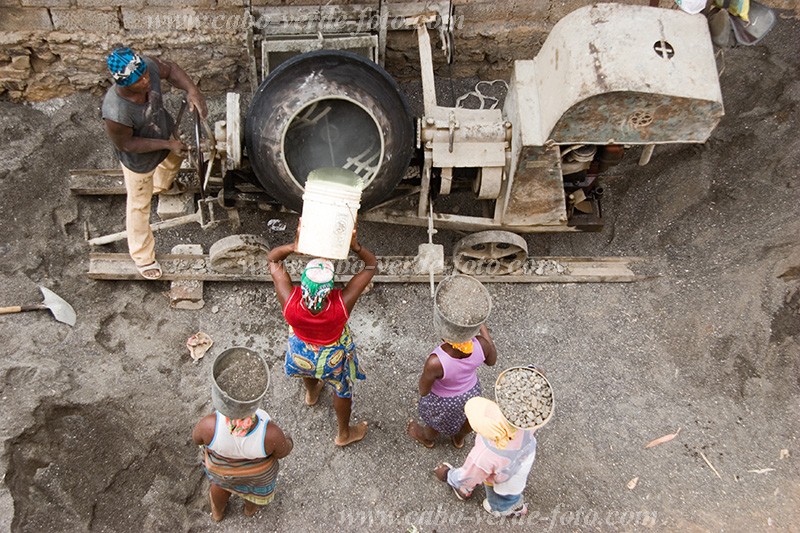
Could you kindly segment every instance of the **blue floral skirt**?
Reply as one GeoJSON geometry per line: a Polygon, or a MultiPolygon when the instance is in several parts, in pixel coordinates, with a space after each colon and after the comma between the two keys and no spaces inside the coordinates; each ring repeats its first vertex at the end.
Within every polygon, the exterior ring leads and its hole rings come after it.
{"type": "Polygon", "coordinates": [[[360,369],[356,353],[356,348],[348,325],[345,326],[339,340],[332,344],[326,345],[318,345],[302,341],[290,330],[285,360],[285,371],[287,376],[319,379],[333,387],[337,396],[343,398],[352,398],[353,382],[367,378],[360,369]]]}

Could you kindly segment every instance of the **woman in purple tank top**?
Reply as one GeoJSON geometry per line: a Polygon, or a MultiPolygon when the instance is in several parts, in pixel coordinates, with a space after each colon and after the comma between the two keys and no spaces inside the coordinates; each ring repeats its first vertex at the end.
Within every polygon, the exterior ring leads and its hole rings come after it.
{"type": "Polygon", "coordinates": [[[413,420],[408,421],[407,434],[428,448],[432,448],[439,433],[450,437],[454,446],[458,448],[463,447],[465,438],[472,430],[465,415],[464,406],[469,399],[481,394],[480,382],[477,375],[477,368],[483,364],[494,366],[497,357],[496,348],[484,323],[477,336],[464,343],[445,342],[438,346],[427,358],[419,382],[420,399],[418,406],[419,417],[428,425],[422,425],[413,420]]]}

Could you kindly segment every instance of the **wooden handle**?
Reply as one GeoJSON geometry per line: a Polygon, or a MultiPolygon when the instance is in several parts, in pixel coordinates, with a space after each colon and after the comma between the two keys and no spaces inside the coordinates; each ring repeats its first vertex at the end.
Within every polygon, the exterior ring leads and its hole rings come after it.
{"type": "Polygon", "coordinates": [[[48,309],[47,306],[40,304],[33,304],[35,305],[16,306],[4,307],[0,308],[0,314],[9,314],[30,311],[41,310],[48,309]]]}

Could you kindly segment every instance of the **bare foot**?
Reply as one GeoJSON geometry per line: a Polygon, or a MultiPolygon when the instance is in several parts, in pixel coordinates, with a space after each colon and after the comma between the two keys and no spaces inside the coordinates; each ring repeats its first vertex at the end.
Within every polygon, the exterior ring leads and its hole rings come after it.
{"type": "Polygon", "coordinates": [[[422,434],[423,429],[417,422],[413,420],[409,420],[407,425],[406,432],[410,437],[426,447],[427,448],[433,448],[435,444],[434,442],[425,438],[422,434]]]}
{"type": "Polygon", "coordinates": [[[306,390],[305,401],[306,405],[311,406],[316,405],[319,399],[321,391],[324,387],[324,382],[320,380],[317,384],[312,391],[306,390]]]}
{"type": "Polygon", "coordinates": [[[459,449],[463,448],[463,447],[465,443],[465,437],[463,437],[453,436],[451,440],[452,440],[452,443],[455,448],[459,449]]]}
{"type": "Polygon", "coordinates": [[[244,504],[244,512],[245,516],[250,517],[254,516],[260,510],[260,506],[256,504],[246,500],[244,504]]]}
{"type": "Polygon", "coordinates": [[[443,463],[438,466],[434,469],[434,473],[438,480],[443,482],[447,482],[447,475],[451,467],[449,464],[443,463]]]}
{"type": "Polygon", "coordinates": [[[368,423],[364,421],[354,426],[349,426],[348,434],[345,438],[340,435],[335,438],[335,444],[338,446],[344,446],[362,440],[366,434],[368,429],[368,423]]]}

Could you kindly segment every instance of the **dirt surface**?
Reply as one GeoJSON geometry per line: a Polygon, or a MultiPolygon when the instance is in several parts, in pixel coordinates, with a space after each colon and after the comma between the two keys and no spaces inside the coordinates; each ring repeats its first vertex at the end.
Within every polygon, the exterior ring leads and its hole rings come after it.
{"type": "MultiPolygon", "coordinates": [[[[343,449],[334,446],[335,420],[328,394],[314,407],[304,406],[301,382],[284,377],[281,362],[287,330],[269,284],[206,283],[204,310],[170,310],[164,282],[96,282],[88,279],[84,222],[92,236],[122,228],[124,199],[70,197],[67,178],[69,168],[110,168],[114,162],[100,122],[98,97],[82,95],[32,106],[0,102],[0,296],[4,305],[38,302],[40,284],[49,287],[76,307],[79,323],[72,329],[43,312],[0,317],[0,383],[3,406],[0,506],[0,527],[17,531],[404,531],[413,524],[422,532],[518,531],[519,523],[499,524],[481,509],[482,492],[462,503],[430,471],[443,460],[459,465],[470,451],[441,443],[428,451],[404,435],[405,422],[416,415],[417,380],[427,353],[437,342],[431,326],[432,306],[427,285],[376,285],[357,305],[350,321],[368,379],[357,385],[353,419],[371,422],[366,440],[343,449]],[[210,369],[215,356],[236,344],[262,352],[271,366],[271,384],[264,405],[275,421],[296,439],[293,454],[282,461],[276,500],[252,520],[243,517],[241,500],[232,499],[225,521],[212,525],[198,451],[189,438],[194,423],[210,411],[210,369]],[[193,364],[184,342],[197,331],[207,332],[216,342],[204,359],[193,364]]],[[[525,495],[531,509],[525,530],[580,531],[796,531],[800,520],[798,405],[800,401],[800,249],[799,184],[800,22],[782,19],[760,46],[727,50],[721,82],[727,114],[707,144],[658,147],[650,165],[639,168],[637,148],[605,183],[606,226],[602,233],[527,237],[532,255],[647,256],[637,271],[658,277],[634,284],[488,285],[494,304],[490,324],[499,352],[497,366],[479,369],[486,396],[502,368],[533,363],[544,369],[558,396],[557,416],[538,433],[538,454],[525,495]],[[648,450],[643,445],[680,428],[679,437],[648,450]]],[[[384,255],[413,254],[427,237],[423,228],[362,224],[358,233],[364,244],[384,255]]],[[[161,254],[180,242],[209,245],[229,232],[185,227],[156,237],[161,254]]],[[[265,212],[246,220],[241,232],[261,234],[273,246],[292,239],[297,218],[283,214],[288,230],[271,233],[265,212]]],[[[449,249],[462,235],[441,230],[435,237],[449,249]]],[[[214,100],[211,112],[222,114],[222,99],[214,100]]]]}

